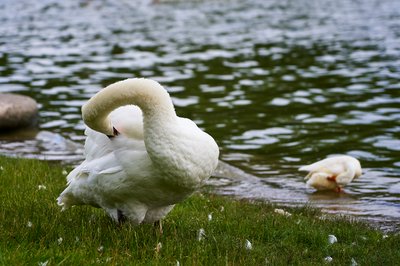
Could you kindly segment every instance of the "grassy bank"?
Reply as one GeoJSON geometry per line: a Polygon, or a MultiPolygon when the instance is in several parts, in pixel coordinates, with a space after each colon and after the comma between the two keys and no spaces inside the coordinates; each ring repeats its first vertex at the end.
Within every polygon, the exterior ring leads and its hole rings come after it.
{"type": "Polygon", "coordinates": [[[320,212],[306,208],[286,209],[293,215],[287,216],[274,212],[276,206],[263,203],[251,203],[210,195],[196,195],[176,207],[163,222],[164,232],[161,236],[151,224],[134,227],[127,225],[117,226],[100,210],[87,207],[77,207],[61,213],[55,199],[65,186],[65,171],[61,166],[32,160],[12,159],[0,157],[0,265],[89,265],[93,264],[120,265],[261,265],[269,264],[278,265],[320,265],[326,263],[333,265],[351,265],[352,261],[362,265],[396,265],[400,260],[400,235],[385,235],[362,224],[340,220],[333,221],[320,219],[320,212]],[[330,244],[328,240],[330,234],[336,236],[338,242],[330,244]],[[205,230],[199,240],[199,229],[205,230]]]}

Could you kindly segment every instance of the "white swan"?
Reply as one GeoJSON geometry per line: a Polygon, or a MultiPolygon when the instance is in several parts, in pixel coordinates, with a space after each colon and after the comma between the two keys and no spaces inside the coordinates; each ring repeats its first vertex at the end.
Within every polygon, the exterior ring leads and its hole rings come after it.
{"type": "Polygon", "coordinates": [[[189,196],[207,180],[218,165],[219,148],[213,138],[201,130],[190,119],[177,117],[170,97],[166,90],[157,82],[149,79],[127,79],[108,86],[92,97],[82,108],[83,119],[86,124],[85,160],[67,176],[68,186],[60,195],[57,200],[63,210],[74,205],[90,205],[103,208],[116,222],[126,218],[134,224],[157,222],[166,216],[176,203],[180,202],[189,196]]]}
{"type": "Polygon", "coordinates": [[[315,188],[318,190],[334,190],[340,192],[344,186],[351,182],[355,178],[359,177],[362,173],[360,162],[356,159],[350,156],[344,155],[342,156],[338,156],[327,158],[312,164],[301,167],[298,171],[305,171],[309,172],[305,178],[307,181],[307,185],[315,188]]]}

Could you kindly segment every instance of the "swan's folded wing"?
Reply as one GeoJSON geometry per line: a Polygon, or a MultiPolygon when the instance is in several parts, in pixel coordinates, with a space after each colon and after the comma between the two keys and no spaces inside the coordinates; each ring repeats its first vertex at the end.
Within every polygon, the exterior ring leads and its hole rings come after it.
{"type": "Polygon", "coordinates": [[[122,135],[115,138],[112,142],[114,155],[118,162],[124,170],[128,175],[132,175],[132,178],[140,179],[149,177],[153,176],[155,170],[156,170],[147,152],[144,141],[129,138],[122,135]]]}
{"type": "Polygon", "coordinates": [[[86,160],[84,161],[72,171],[68,174],[67,179],[68,183],[75,182],[80,182],[84,181],[86,182],[88,178],[92,179],[99,175],[106,174],[114,174],[124,170],[122,168],[116,159],[113,153],[107,153],[105,156],[94,158],[91,160],[86,160]]]}
{"type": "Polygon", "coordinates": [[[69,184],[74,180],[76,180],[82,178],[86,178],[89,174],[90,173],[89,169],[86,169],[85,166],[85,160],[83,163],[71,171],[68,175],[66,179],[67,179],[67,183],[69,184]]]}
{"type": "Polygon", "coordinates": [[[303,166],[298,169],[299,171],[316,172],[320,171],[322,169],[327,169],[331,166],[324,160],[323,160],[307,165],[303,166]]]}
{"type": "MultiPolygon", "coordinates": [[[[131,105],[126,106],[120,107],[110,113],[111,122],[116,129],[123,135],[129,138],[143,142],[143,123],[142,112],[138,107],[131,105]]],[[[112,142],[109,137],[104,134],[91,129],[87,127],[85,131],[85,135],[87,136],[85,143],[85,152],[86,160],[90,161],[94,159],[103,157],[112,152],[114,148],[112,142]]]]}
{"type": "Polygon", "coordinates": [[[87,127],[85,131],[85,135],[87,136],[85,143],[85,153],[86,161],[90,161],[95,159],[98,158],[106,156],[107,154],[112,152],[112,148],[110,139],[104,134],[93,130],[87,127]]]}

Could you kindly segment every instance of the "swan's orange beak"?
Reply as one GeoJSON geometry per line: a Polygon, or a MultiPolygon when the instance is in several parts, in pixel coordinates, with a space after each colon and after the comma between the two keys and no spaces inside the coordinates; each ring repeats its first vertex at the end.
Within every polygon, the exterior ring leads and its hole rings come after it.
{"type": "Polygon", "coordinates": [[[334,174],[333,176],[327,177],[327,180],[334,182],[336,182],[336,177],[334,174]]]}

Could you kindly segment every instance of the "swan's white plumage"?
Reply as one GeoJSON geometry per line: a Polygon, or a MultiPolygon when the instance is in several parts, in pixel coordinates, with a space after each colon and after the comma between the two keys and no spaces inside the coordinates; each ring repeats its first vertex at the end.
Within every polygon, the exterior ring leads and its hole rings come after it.
{"type": "Polygon", "coordinates": [[[118,211],[122,212],[132,223],[153,222],[160,220],[172,209],[175,204],[183,200],[195,191],[210,176],[217,166],[219,151],[217,145],[211,136],[201,130],[190,120],[176,116],[168,93],[155,81],[144,79],[129,79],[111,85],[101,91],[90,100],[82,109],[85,122],[89,125],[86,130],[85,155],[86,159],[67,176],[68,185],[58,198],[58,203],[65,209],[73,205],[79,205],[86,204],[103,208],[113,219],[118,220],[118,211]],[[120,134],[109,138],[110,128],[114,127],[120,134]],[[130,105],[124,106],[130,102],[139,106],[130,105]],[[97,117],[105,121],[95,121],[97,117]]]}
{"type": "Polygon", "coordinates": [[[307,185],[315,188],[318,190],[335,190],[340,191],[340,189],[349,183],[355,178],[359,177],[362,173],[360,162],[356,159],[350,156],[344,155],[327,158],[309,165],[304,166],[298,169],[301,171],[305,171],[309,172],[305,178],[307,181],[307,185]]]}

